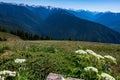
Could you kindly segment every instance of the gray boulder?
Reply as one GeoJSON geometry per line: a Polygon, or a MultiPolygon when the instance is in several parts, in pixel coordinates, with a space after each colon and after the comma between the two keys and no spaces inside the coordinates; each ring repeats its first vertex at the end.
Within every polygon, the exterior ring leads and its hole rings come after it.
{"type": "Polygon", "coordinates": [[[65,80],[62,75],[53,73],[51,73],[47,76],[46,80],[65,80]]]}
{"type": "Polygon", "coordinates": [[[68,78],[65,80],[84,80],[82,79],[72,78],[68,78]]]}

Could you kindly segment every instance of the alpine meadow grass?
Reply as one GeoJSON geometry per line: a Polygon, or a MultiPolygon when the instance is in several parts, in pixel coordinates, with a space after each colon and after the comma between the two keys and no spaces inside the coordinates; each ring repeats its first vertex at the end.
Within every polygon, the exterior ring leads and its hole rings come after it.
{"type": "Polygon", "coordinates": [[[0,80],[45,80],[48,74],[52,72],[53,73],[55,73],[62,74],[65,78],[68,77],[80,78],[86,80],[120,80],[120,59],[119,61],[120,55],[120,45],[114,44],[91,43],[87,42],[71,41],[20,41],[16,42],[6,41],[2,41],[4,42],[0,42],[0,80]]]}

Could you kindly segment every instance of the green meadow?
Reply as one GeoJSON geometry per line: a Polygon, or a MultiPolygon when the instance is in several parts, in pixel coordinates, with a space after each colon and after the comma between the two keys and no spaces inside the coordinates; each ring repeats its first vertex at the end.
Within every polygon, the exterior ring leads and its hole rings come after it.
{"type": "MultiPolygon", "coordinates": [[[[106,73],[110,75],[116,79],[116,80],[120,80],[120,45],[118,44],[110,44],[98,43],[90,42],[72,41],[1,41],[0,44],[0,71],[7,70],[16,72],[16,74],[14,77],[7,74],[0,74],[1,77],[5,77],[6,80],[45,80],[48,74],[52,72],[53,73],[55,73],[63,75],[65,78],[70,77],[79,78],[87,80],[108,80],[106,79],[101,77],[101,73],[106,73]],[[116,60],[116,62],[114,62],[108,59],[98,59],[94,56],[89,54],[83,54],[75,53],[76,50],[86,50],[88,49],[94,51],[95,53],[100,55],[103,56],[108,55],[113,56],[116,60]],[[90,66],[94,67],[98,69],[98,72],[92,71],[94,70],[85,71],[85,68],[90,66]],[[22,63],[15,63],[16,58],[17,59],[25,59],[26,61],[22,63]]],[[[113,80],[115,79],[110,79],[113,80]]]]}

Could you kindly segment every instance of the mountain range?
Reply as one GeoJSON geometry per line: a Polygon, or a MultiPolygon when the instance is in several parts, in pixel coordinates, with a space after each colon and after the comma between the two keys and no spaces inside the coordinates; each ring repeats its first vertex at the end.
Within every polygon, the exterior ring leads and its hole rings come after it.
{"type": "MultiPolygon", "coordinates": [[[[1,2],[0,5],[0,25],[5,27],[9,30],[23,30],[29,32],[33,34],[43,35],[44,36],[48,36],[55,40],[65,39],[66,40],[68,39],[86,41],[96,42],[111,43],[120,43],[120,34],[118,29],[116,30],[118,24],[119,27],[119,18],[117,19],[113,19],[113,21],[112,21],[111,16],[113,13],[103,13],[84,11],[75,11],[58,8],[56,8],[48,6],[47,7],[41,6],[36,6],[20,5],[16,4],[6,3],[1,2]],[[107,15],[108,17],[108,25],[107,22],[107,15]],[[111,25],[109,23],[111,20],[111,25]],[[113,25],[112,22],[115,22],[113,25]],[[107,14],[111,14],[109,15],[107,14]]],[[[114,15],[112,17],[115,18],[114,15]]]]}
{"type": "Polygon", "coordinates": [[[102,24],[118,32],[120,32],[120,13],[106,12],[96,12],[81,10],[75,10],[77,11],[73,10],[67,10],[68,12],[76,16],[77,17],[88,20],[98,23],[102,24]]]}

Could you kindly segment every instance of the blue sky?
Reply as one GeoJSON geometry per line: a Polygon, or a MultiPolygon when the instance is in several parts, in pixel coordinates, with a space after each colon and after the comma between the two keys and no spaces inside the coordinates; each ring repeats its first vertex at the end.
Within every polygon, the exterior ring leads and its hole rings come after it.
{"type": "Polygon", "coordinates": [[[116,12],[120,12],[120,0],[0,0],[0,1],[5,2],[19,3],[23,3],[32,5],[32,4],[36,5],[40,5],[49,6],[47,5],[58,7],[67,8],[78,9],[82,9],[94,11],[109,11],[116,12]]]}

